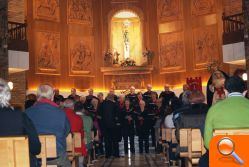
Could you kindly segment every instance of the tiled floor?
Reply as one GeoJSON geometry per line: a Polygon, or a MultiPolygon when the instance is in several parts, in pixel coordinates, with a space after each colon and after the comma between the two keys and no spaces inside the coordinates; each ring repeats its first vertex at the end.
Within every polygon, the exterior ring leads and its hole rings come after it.
{"type": "Polygon", "coordinates": [[[119,145],[121,158],[109,159],[101,158],[103,159],[98,159],[98,161],[94,163],[94,167],[166,167],[168,166],[165,162],[162,157],[162,155],[156,154],[155,155],[154,147],[150,147],[150,154],[139,154],[138,151],[138,140],[136,136],[135,140],[135,144],[136,154],[134,155],[129,155],[131,154],[125,155],[124,154],[124,149],[123,142],[120,142],[119,145]]]}

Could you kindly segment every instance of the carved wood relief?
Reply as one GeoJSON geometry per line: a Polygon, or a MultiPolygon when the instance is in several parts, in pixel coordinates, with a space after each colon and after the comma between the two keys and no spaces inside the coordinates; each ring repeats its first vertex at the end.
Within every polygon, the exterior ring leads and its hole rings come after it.
{"type": "Polygon", "coordinates": [[[36,54],[35,52],[36,58],[36,72],[38,73],[42,73],[52,75],[59,75],[60,73],[60,34],[56,32],[37,32],[36,44],[36,54]]]}
{"type": "Polygon", "coordinates": [[[130,86],[135,86],[135,88],[140,89],[144,89],[146,84],[151,83],[150,75],[117,75],[113,76],[105,76],[105,87],[108,88],[112,87],[118,90],[125,90],[129,89],[130,86]]]}
{"type": "Polygon", "coordinates": [[[179,71],[185,70],[185,54],[184,37],[183,32],[174,32],[172,33],[160,34],[159,44],[160,64],[160,65],[162,69],[168,71],[166,72],[179,71]]]}
{"type": "Polygon", "coordinates": [[[210,25],[212,26],[200,27],[199,27],[193,30],[194,40],[194,55],[195,67],[196,69],[205,68],[205,67],[207,64],[208,63],[215,60],[219,57],[218,40],[217,33],[217,26],[215,25],[210,25]]]}
{"type": "Polygon", "coordinates": [[[223,0],[223,4],[224,4],[223,10],[226,16],[227,15],[231,15],[235,14],[242,13],[242,0],[223,0]]]}
{"type": "Polygon", "coordinates": [[[60,12],[59,0],[33,0],[33,6],[34,18],[37,19],[42,19],[46,20],[59,21],[60,19],[60,12]]]}
{"type": "Polygon", "coordinates": [[[198,16],[208,14],[214,13],[216,9],[215,8],[215,1],[213,0],[192,0],[191,4],[192,14],[193,15],[198,16]]]}
{"type": "Polygon", "coordinates": [[[90,37],[78,37],[70,36],[69,39],[69,47],[70,71],[70,75],[86,75],[91,73],[93,66],[94,57],[93,50],[93,37],[89,36],[90,37]]]}
{"type": "Polygon", "coordinates": [[[179,20],[183,18],[183,14],[181,0],[158,0],[157,2],[158,16],[158,20],[159,22],[163,22],[174,21],[179,20]]]}
{"type": "Polygon", "coordinates": [[[92,24],[93,17],[92,0],[68,0],[68,21],[69,23],[86,24],[92,24]]]}

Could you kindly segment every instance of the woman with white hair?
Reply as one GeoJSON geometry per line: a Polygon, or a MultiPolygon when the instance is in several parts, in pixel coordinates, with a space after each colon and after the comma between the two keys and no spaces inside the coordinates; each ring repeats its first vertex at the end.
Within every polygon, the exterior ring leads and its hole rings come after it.
{"type": "Polygon", "coordinates": [[[0,136],[12,136],[27,135],[29,139],[30,159],[30,166],[32,167],[36,167],[38,166],[36,158],[36,156],[34,156],[39,154],[41,150],[41,145],[35,128],[32,122],[27,116],[24,112],[13,110],[9,102],[11,98],[10,88],[9,87],[7,83],[7,82],[2,79],[0,79],[0,136]]]}

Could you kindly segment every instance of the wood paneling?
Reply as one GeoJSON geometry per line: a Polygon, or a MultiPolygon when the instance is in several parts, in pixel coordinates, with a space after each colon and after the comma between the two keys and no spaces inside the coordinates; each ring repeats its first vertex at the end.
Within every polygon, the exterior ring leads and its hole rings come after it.
{"type": "Polygon", "coordinates": [[[55,21],[59,21],[60,19],[60,0],[51,0],[47,1],[41,0],[34,0],[33,3],[34,18],[37,19],[41,19],[55,21]]]}
{"type": "Polygon", "coordinates": [[[16,22],[20,23],[24,23],[25,19],[25,4],[26,0],[8,0],[8,21],[16,22]]]}
{"type": "Polygon", "coordinates": [[[185,44],[183,32],[174,32],[172,33],[160,34],[159,41],[159,47],[160,63],[162,70],[168,72],[181,72],[186,70],[185,67],[185,44]]]}
{"type": "Polygon", "coordinates": [[[59,88],[67,89],[74,87],[84,90],[93,87],[99,90],[104,88],[108,89],[112,86],[113,80],[124,81],[126,82],[135,80],[130,75],[124,76],[111,76],[105,77],[100,68],[104,66],[104,53],[109,49],[110,43],[110,39],[109,34],[111,17],[118,11],[126,9],[130,10],[138,14],[141,18],[143,25],[143,48],[147,47],[155,53],[152,65],[154,67],[151,75],[143,76],[141,81],[135,81],[146,84],[151,82],[155,88],[162,88],[163,84],[167,83],[173,86],[178,86],[186,81],[186,77],[196,77],[201,76],[204,83],[208,79],[210,74],[203,68],[205,63],[217,56],[218,60],[221,60],[222,32],[222,1],[208,0],[128,0],[78,0],[74,1],[64,0],[59,1],[59,22],[48,18],[36,19],[33,18],[34,13],[33,2],[38,0],[33,0],[28,3],[28,18],[30,62],[31,67],[28,76],[28,88],[33,89],[40,83],[48,82],[59,88]],[[56,59],[60,64],[60,72],[53,72],[61,74],[60,76],[40,75],[35,72],[39,68],[35,63],[39,54],[37,56],[37,46],[41,45],[36,36],[37,32],[54,32],[59,33],[60,44],[60,59],[56,59]],[[210,46],[216,46],[215,51],[203,50],[208,59],[204,61],[196,59],[201,51],[195,51],[200,47],[198,41],[209,38],[216,38],[205,42],[210,46]],[[80,59],[84,57],[90,60],[89,49],[91,53],[92,62],[80,60],[74,62],[84,62],[82,66],[77,65],[73,67],[77,63],[73,63],[72,58],[77,57],[80,59]],[[213,40],[214,44],[210,44],[213,40]]]}

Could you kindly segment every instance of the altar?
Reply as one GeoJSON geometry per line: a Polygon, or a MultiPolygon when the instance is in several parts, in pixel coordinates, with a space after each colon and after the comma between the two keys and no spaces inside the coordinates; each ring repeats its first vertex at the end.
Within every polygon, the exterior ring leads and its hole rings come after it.
{"type": "Polygon", "coordinates": [[[152,83],[152,76],[153,66],[132,66],[128,67],[101,67],[101,71],[103,74],[104,85],[105,89],[113,88],[117,90],[125,90],[129,89],[130,86],[134,86],[138,89],[144,89],[146,88],[146,84],[151,83],[152,83]]]}

